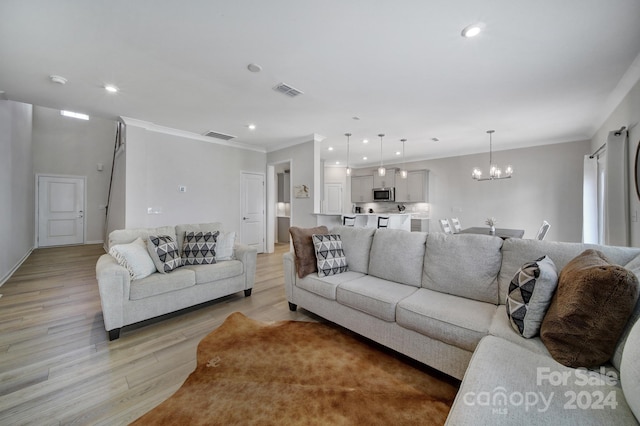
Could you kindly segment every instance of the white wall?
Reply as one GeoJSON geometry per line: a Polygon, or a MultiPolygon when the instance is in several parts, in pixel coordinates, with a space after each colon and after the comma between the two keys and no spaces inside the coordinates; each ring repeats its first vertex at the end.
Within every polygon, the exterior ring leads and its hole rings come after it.
{"type": "Polygon", "coordinates": [[[267,154],[267,164],[275,164],[290,160],[291,162],[291,183],[293,188],[297,185],[305,184],[310,186],[311,198],[296,198],[294,193],[291,194],[291,209],[292,215],[290,221],[290,226],[307,227],[315,227],[317,222],[314,213],[319,205],[320,200],[318,195],[320,190],[317,186],[316,181],[319,181],[320,169],[320,161],[317,146],[319,146],[319,142],[315,140],[310,141],[286,148],[271,152],[267,154]]]}
{"type": "Polygon", "coordinates": [[[620,129],[624,125],[629,131],[629,203],[631,223],[630,224],[630,245],[634,247],[640,247],[640,224],[638,217],[640,213],[640,201],[636,192],[634,171],[635,169],[635,158],[636,150],[640,142],[640,83],[638,81],[600,128],[591,140],[591,152],[593,152],[606,142],[609,131],[620,129]]]}
{"type": "Polygon", "coordinates": [[[35,181],[31,154],[32,144],[32,123],[33,109],[31,105],[10,101],[0,100],[0,285],[4,282],[30,253],[34,246],[35,237],[34,233],[35,221],[35,181]]]}
{"type": "Polygon", "coordinates": [[[204,141],[127,124],[125,148],[126,154],[125,224],[127,228],[151,227],[189,223],[222,222],[226,230],[239,232],[241,221],[240,203],[241,171],[260,173],[266,173],[266,154],[259,152],[204,141]],[[148,207],[161,210],[162,214],[147,214],[148,207]],[[183,193],[178,191],[180,185],[187,186],[187,191],[183,193]]]}
{"type": "Polygon", "coordinates": [[[86,176],[86,210],[85,214],[86,228],[85,239],[87,243],[98,243],[103,241],[105,233],[104,229],[108,188],[111,171],[116,129],[116,122],[91,116],[89,121],[61,116],[60,110],[33,106],[33,164],[35,173],[65,175],[86,176]],[[103,164],[103,171],[97,171],[97,163],[103,164]]]}
{"type": "MultiPolygon", "coordinates": [[[[535,147],[494,152],[494,162],[500,165],[511,164],[515,170],[514,177],[505,180],[478,182],[470,178],[473,166],[488,170],[488,153],[471,155],[416,162],[406,164],[406,170],[429,169],[430,232],[440,232],[437,220],[441,218],[459,217],[463,227],[485,226],[486,217],[495,217],[498,221],[498,227],[524,229],[524,238],[534,238],[543,220],[550,222],[552,226],[547,236],[547,240],[580,242],[582,235],[582,177],[583,157],[590,149],[589,140],[535,147]]],[[[370,166],[365,173],[361,170],[353,171],[356,175],[371,173],[370,166]]],[[[387,167],[400,167],[390,163],[387,167]]]]}

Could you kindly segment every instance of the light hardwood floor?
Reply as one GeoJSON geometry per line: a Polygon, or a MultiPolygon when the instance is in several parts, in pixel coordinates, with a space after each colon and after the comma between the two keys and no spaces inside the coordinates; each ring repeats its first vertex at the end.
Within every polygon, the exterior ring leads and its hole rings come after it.
{"type": "Polygon", "coordinates": [[[263,321],[274,321],[287,319],[316,321],[320,319],[300,309],[296,312],[289,311],[284,291],[282,254],[289,250],[289,244],[277,245],[275,254],[258,254],[256,280],[252,296],[246,299],[242,292],[199,307],[123,329],[120,339],[109,343],[104,327],[95,272],[96,261],[104,252],[101,245],[93,245],[37,249],[0,289],[0,425],[31,424],[43,425],[76,424],[107,425],[128,424],[157,405],[177,390],[195,366],[196,346],[203,337],[220,325],[229,314],[239,311],[252,318],[263,321]]]}

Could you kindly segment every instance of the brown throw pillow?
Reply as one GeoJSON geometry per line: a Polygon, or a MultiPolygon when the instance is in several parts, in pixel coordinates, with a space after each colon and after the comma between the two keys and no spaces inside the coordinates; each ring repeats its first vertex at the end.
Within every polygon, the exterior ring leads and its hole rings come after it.
{"type": "Polygon", "coordinates": [[[317,226],[319,227],[309,228],[290,227],[289,232],[292,238],[295,255],[295,262],[298,275],[299,278],[303,278],[310,273],[317,272],[317,263],[314,245],[312,239],[312,234],[328,234],[329,232],[327,226],[317,226]]]}
{"type": "Polygon", "coordinates": [[[634,308],[638,295],[638,280],[632,272],[620,266],[611,264],[602,252],[590,249],[585,251],[567,264],[560,273],[558,287],[542,323],[540,333],[543,342],[555,360],[566,366],[573,367],[589,367],[600,366],[612,357],[618,340],[634,308]]]}

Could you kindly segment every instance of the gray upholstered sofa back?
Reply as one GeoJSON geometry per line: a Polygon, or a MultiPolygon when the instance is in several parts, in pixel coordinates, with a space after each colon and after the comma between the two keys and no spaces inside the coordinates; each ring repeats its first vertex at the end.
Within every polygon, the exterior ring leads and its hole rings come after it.
{"type": "Polygon", "coordinates": [[[470,234],[449,235],[442,233],[430,233],[427,238],[422,279],[422,287],[432,290],[498,305],[498,275],[502,261],[502,239],[494,237],[470,234]]]}
{"type": "Polygon", "coordinates": [[[374,234],[376,230],[375,228],[337,226],[331,229],[331,233],[340,235],[345,255],[348,261],[348,269],[351,271],[368,274],[370,252],[374,234]]]}
{"type": "Polygon", "coordinates": [[[375,232],[372,244],[369,265],[369,275],[388,280],[417,287],[421,287],[422,270],[427,234],[422,232],[408,232],[403,230],[389,229],[380,229],[375,232]]]}
{"type": "Polygon", "coordinates": [[[108,248],[110,248],[114,245],[131,243],[139,237],[146,241],[150,235],[167,235],[176,238],[175,229],[173,226],[163,226],[155,228],[140,228],[117,230],[112,231],[109,235],[108,248]]]}

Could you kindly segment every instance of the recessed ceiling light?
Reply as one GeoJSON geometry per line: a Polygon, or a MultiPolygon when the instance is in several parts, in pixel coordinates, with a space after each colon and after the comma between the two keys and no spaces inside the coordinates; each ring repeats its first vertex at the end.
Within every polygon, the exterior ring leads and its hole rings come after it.
{"type": "Polygon", "coordinates": [[[369,142],[368,139],[363,139],[362,143],[363,141],[363,144],[367,144],[369,142]]]}
{"type": "Polygon", "coordinates": [[[334,164],[339,165],[340,163],[340,161],[336,161],[336,163],[334,164]]]}
{"type": "Polygon", "coordinates": [[[476,36],[480,34],[480,32],[484,29],[485,25],[482,23],[475,23],[470,25],[469,25],[462,30],[461,35],[463,37],[467,38],[471,38],[476,36]]]}
{"type": "Polygon", "coordinates": [[[250,124],[247,126],[249,130],[254,130],[256,129],[256,125],[254,124],[250,124]]]}
{"type": "Polygon", "coordinates": [[[254,63],[249,63],[251,64],[247,65],[247,69],[251,72],[256,73],[260,72],[262,69],[263,68],[259,65],[254,63]]]}
{"type": "Polygon", "coordinates": [[[397,156],[401,155],[401,152],[400,151],[396,151],[395,154],[397,156]]]}
{"type": "Polygon", "coordinates": [[[369,159],[365,156],[361,158],[364,160],[366,160],[369,159]]]}
{"type": "Polygon", "coordinates": [[[328,150],[330,151],[333,151],[334,148],[330,146],[329,148],[328,146],[328,150]]]}
{"type": "Polygon", "coordinates": [[[85,114],[69,111],[65,110],[61,110],[61,115],[68,117],[85,120],[89,120],[89,116],[85,114]]]}
{"type": "Polygon", "coordinates": [[[51,82],[56,83],[62,85],[66,84],[68,80],[65,78],[61,76],[57,75],[50,75],[49,77],[51,81],[51,82]]]}
{"type": "Polygon", "coordinates": [[[113,93],[117,93],[119,90],[117,86],[110,84],[106,84],[105,86],[104,84],[104,89],[108,92],[113,93]]]}

